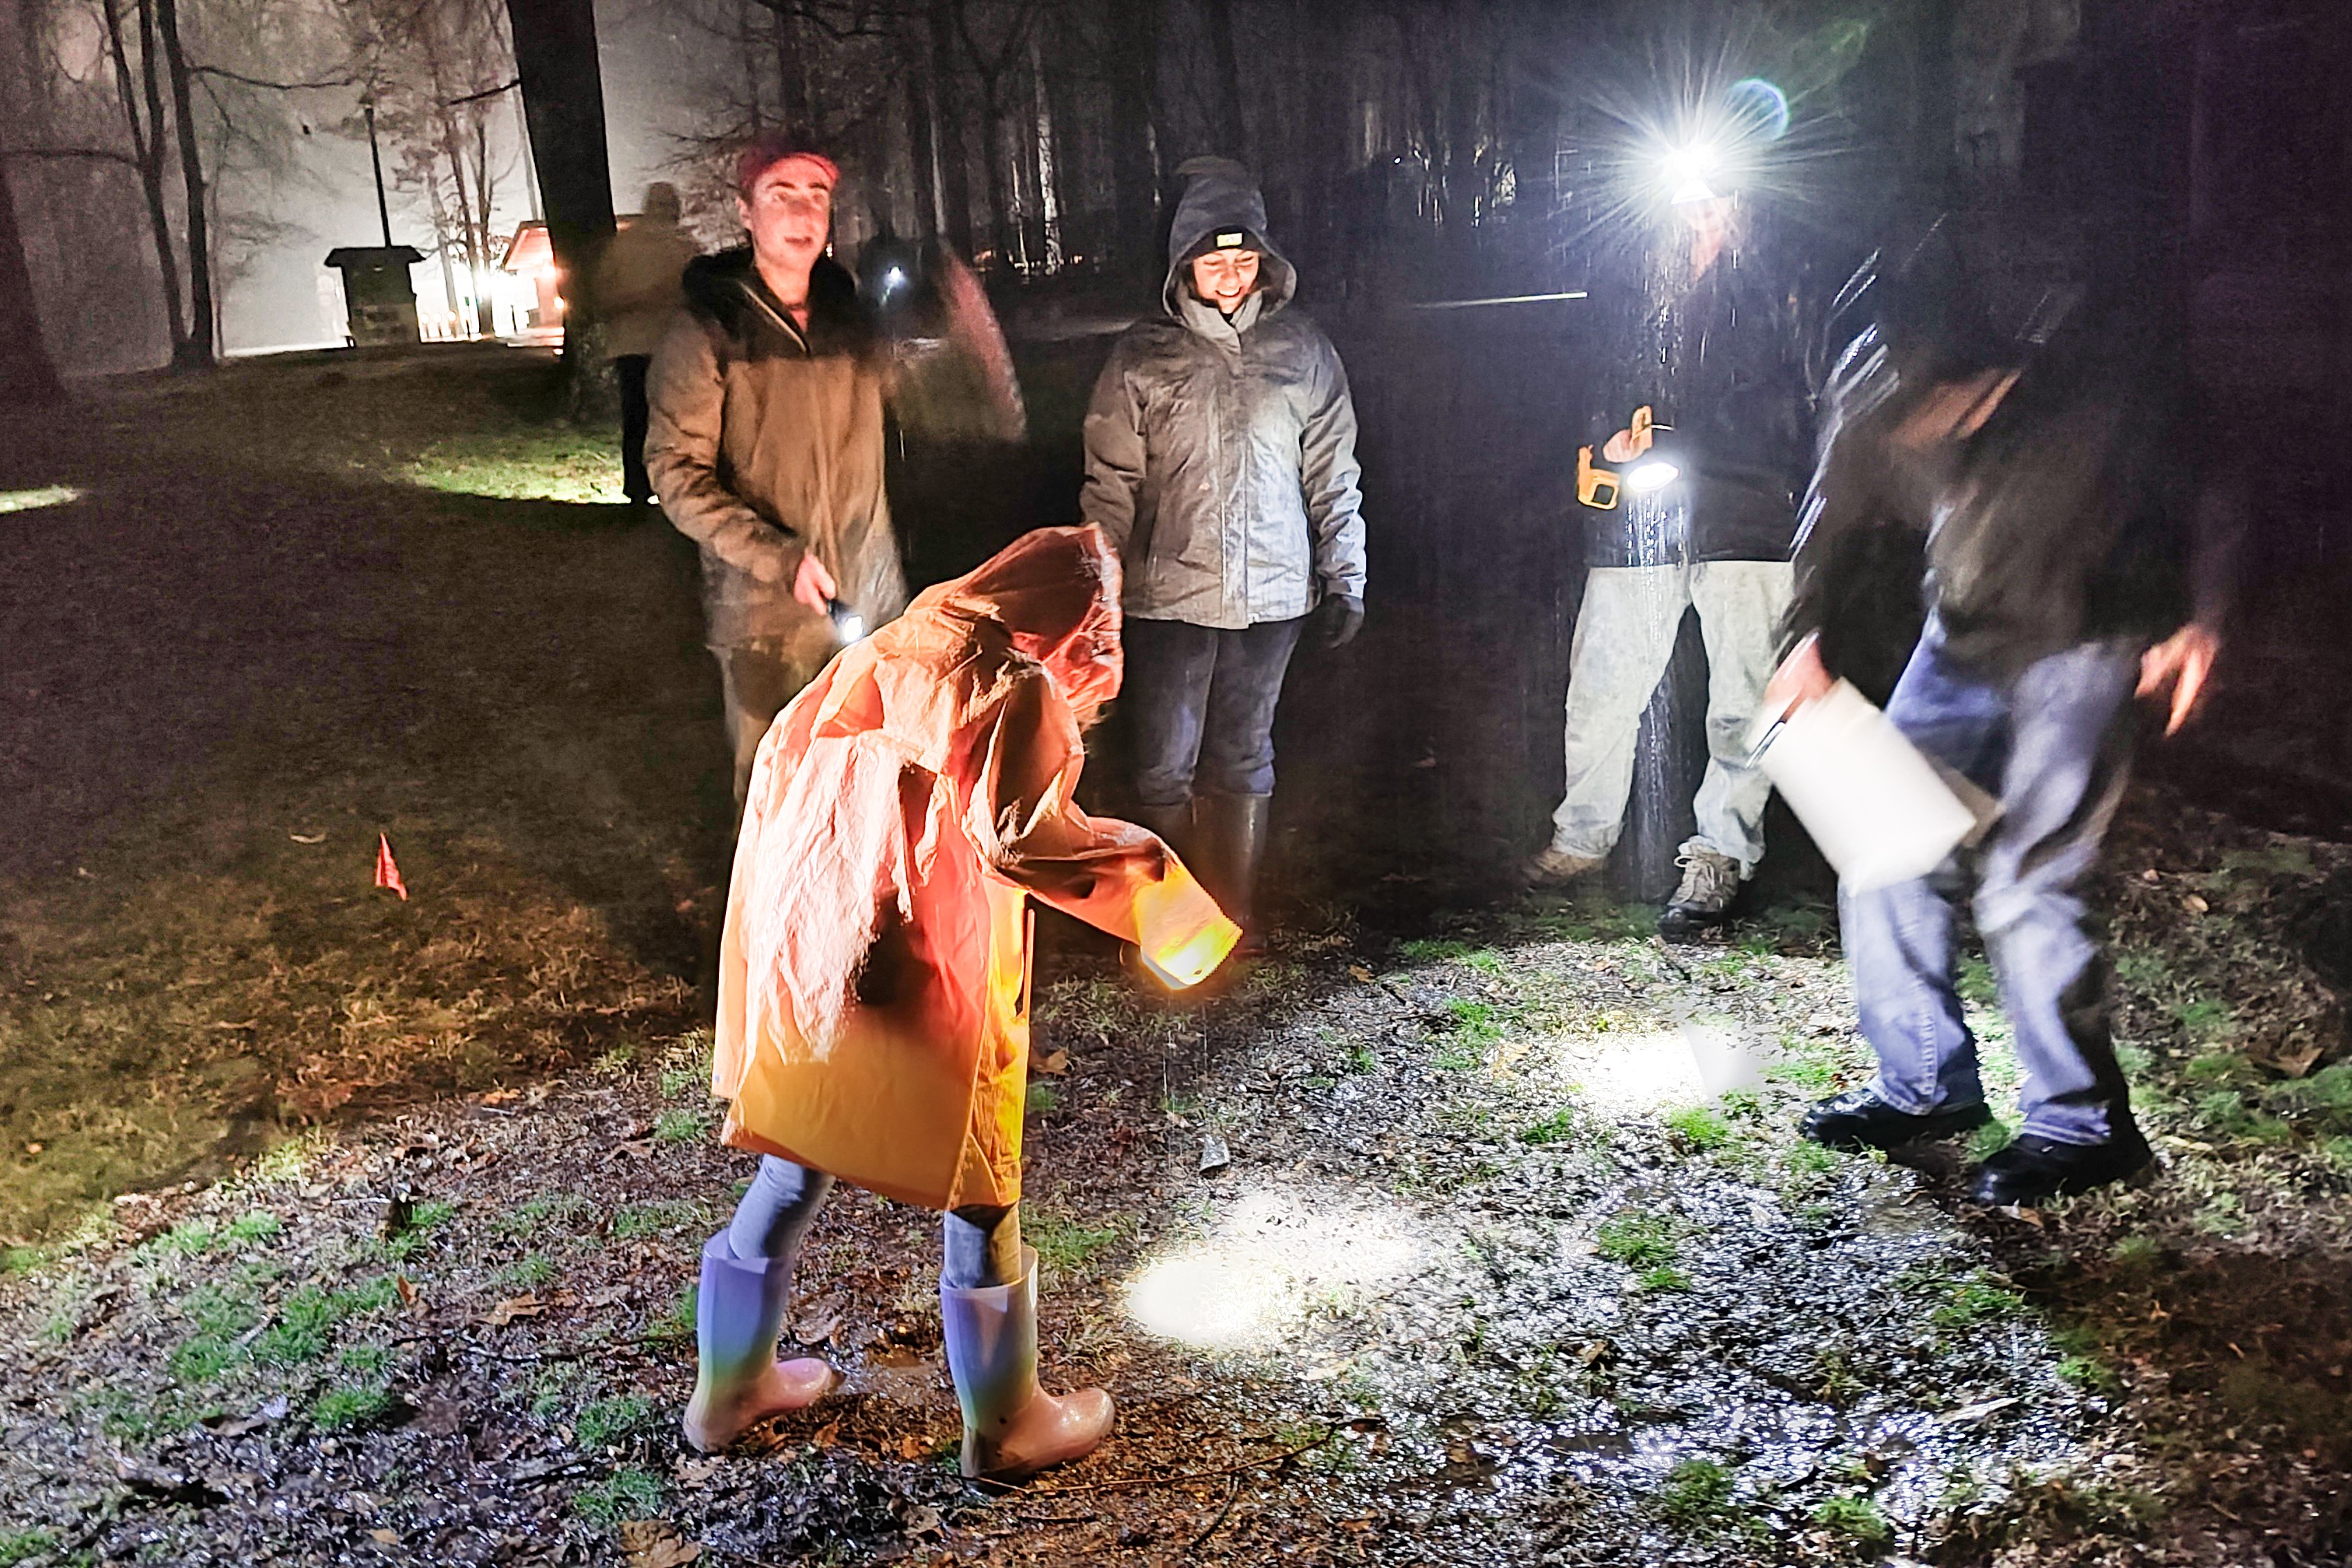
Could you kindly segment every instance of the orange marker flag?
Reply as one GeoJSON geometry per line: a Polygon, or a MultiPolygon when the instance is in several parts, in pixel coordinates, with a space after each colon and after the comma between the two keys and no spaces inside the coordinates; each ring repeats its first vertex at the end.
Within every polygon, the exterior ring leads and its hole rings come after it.
{"type": "Polygon", "coordinates": [[[374,887],[394,890],[404,902],[410,898],[389,845],[387,837],[380,832],[378,855],[376,860],[374,877],[374,887]]]}

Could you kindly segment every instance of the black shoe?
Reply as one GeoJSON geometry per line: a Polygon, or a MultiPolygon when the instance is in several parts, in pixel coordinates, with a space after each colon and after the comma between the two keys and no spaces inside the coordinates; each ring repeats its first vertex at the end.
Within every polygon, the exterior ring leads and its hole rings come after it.
{"type": "Polygon", "coordinates": [[[1986,1160],[1971,1180],[1969,1195],[1972,1201],[1989,1206],[2035,1205],[2054,1196],[2077,1194],[2128,1177],[2147,1166],[2152,1161],[2152,1151],[2137,1129],[2128,1125],[2106,1142],[2095,1144],[2070,1144],[2035,1134],[2024,1134],[1986,1160]]]}
{"type": "Polygon", "coordinates": [[[1972,1130],[1992,1120],[1989,1108],[1981,1101],[1963,1107],[1948,1108],[1916,1115],[1901,1111],[1880,1099],[1872,1088],[1864,1086],[1815,1105],[1801,1120],[1798,1130],[1801,1136],[1832,1149],[1892,1149],[1915,1141],[1941,1138],[1972,1130]]]}

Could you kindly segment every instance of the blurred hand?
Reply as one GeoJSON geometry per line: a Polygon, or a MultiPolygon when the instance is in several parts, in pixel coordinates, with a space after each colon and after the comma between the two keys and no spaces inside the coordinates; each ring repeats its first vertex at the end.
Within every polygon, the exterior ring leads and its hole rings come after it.
{"type": "Polygon", "coordinates": [[[831,574],[813,552],[803,553],[793,580],[793,594],[796,600],[817,613],[824,614],[827,609],[829,601],[837,596],[837,584],[831,574]]]}
{"type": "Polygon", "coordinates": [[[1315,614],[1322,647],[1338,649],[1349,642],[1360,633],[1366,615],[1360,597],[1340,595],[1328,595],[1318,607],[1315,614]]]}
{"type": "Polygon", "coordinates": [[[2137,695],[2145,698],[2170,691],[2170,709],[2166,728],[2167,735],[2177,733],[2193,714],[2221,645],[2218,634],[2209,627],[2192,623],[2143,653],[2137,695]]]}
{"type": "Polygon", "coordinates": [[[1817,634],[1808,634],[1790,650],[1767,685],[1762,709],[1782,719],[1805,703],[1827,695],[1836,682],[1820,658],[1817,634]]]}
{"type": "Polygon", "coordinates": [[[1602,458],[1611,463],[1621,464],[1630,462],[1641,455],[1642,448],[1637,445],[1632,431],[1622,429],[1611,436],[1602,447],[1602,458]]]}

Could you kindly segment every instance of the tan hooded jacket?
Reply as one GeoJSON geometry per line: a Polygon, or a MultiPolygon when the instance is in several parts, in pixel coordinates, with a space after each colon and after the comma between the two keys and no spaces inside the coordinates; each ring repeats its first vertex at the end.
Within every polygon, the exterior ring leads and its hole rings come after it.
{"type": "Polygon", "coordinates": [[[1083,763],[1081,719],[1116,695],[1121,676],[1118,561],[1099,529],[1088,527],[1034,531],[965,577],[926,590],[900,619],[840,654],[777,720],[759,751],[737,850],[722,942],[713,1092],[731,1103],[724,1141],[791,1159],[898,1200],[940,1209],[1018,1201],[1030,1005],[1031,896],[1134,943],[1163,972],[1188,984],[1219,963],[1239,935],[1171,851],[1140,826],[1087,816],[1073,798],[1083,763]]]}

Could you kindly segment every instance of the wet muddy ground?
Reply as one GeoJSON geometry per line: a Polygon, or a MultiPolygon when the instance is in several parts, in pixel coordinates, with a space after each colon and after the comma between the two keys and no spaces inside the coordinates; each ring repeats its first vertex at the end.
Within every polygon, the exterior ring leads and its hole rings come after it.
{"type": "MultiPolygon", "coordinates": [[[[2110,857],[2122,1035],[2162,1167],[2148,1183],[2023,1216],[1960,1205],[1956,1145],[1901,1163],[1826,1155],[1789,1137],[1795,1109],[1864,1071],[1829,913],[1797,854],[1727,942],[1668,950],[1638,908],[1502,893],[1497,878],[1540,815],[1555,635],[1444,589],[1435,563],[1346,658],[1302,662],[1286,720],[1277,955],[1226,994],[1176,1009],[1135,996],[1098,942],[1048,921],[1029,1123],[1028,1235],[1046,1260],[1048,1376],[1101,1381],[1123,1413],[1099,1456],[1008,1497],[964,1487],[938,1343],[931,1216],[844,1193],[810,1243],[792,1331],[849,1374],[842,1394],[714,1460],[680,1452],[695,1258],[749,1167],[711,1142],[697,993],[724,847],[724,781],[689,588],[667,533],[599,503],[593,449],[532,417],[530,382],[498,364],[428,383],[234,372],[209,392],[144,395],[12,455],[0,488],[75,483],[81,500],[6,518],[9,643],[3,782],[31,806],[0,829],[0,1563],[993,1562],[2330,1563],[2352,1551],[2352,1066],[2344,1064],[2352,849],[2213,814],[2207,792],[2162,782],[2136,793],[2110,857]],[[315,431],[311,448],[221,458],[223,425],[315,431]],[[399,846],[411,901],[367,886],[377,830],[399,846]]],[[[1965,980],[1996,1062],[2001,1031],[1987,973],[1965,980]]]]}

